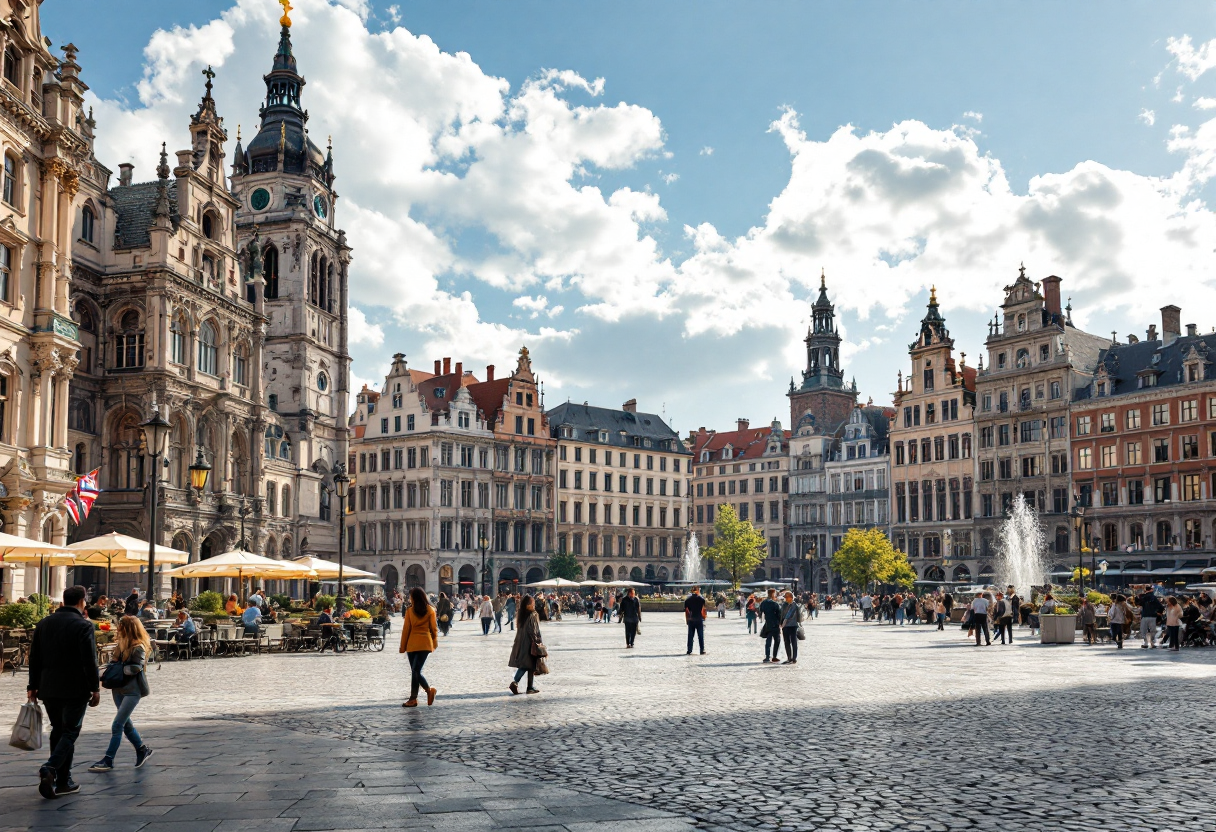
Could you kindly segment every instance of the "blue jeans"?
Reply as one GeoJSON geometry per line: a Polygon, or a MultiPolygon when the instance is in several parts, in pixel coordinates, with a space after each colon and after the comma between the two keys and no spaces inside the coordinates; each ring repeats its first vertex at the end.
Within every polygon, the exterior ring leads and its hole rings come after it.
{"type": "Polygon", "coordinates": [[[782,642],[780,629],[774,626],[771,630],[769,635],[765,637],[765,657],[769,659],[770,653],[771,646],[771,657],[775,659],[778,655],[782,642]]]}
{"type": "Polygon", "coordinates": [[[139,693],[127,694],[121,694],[116,690],[112,690],[112,695],[117,711],[111,727],[112,733],[105,756],[113,761],[119,747],[124,734],[137,750],[144,744],[141,738],[130,719],[130,717],[142,698],[139,693]]]}
{"type": "Polygon", "coordinates": [[[905,610],[901,607],[896,610],[892,623],[893,624],[897,623],[902,626],[905,622],[905,610]]]}
{"type": "Polygon", "coordinates": [[[687,622],[688,635],[687,638],[687,652],[691,654],[693,647],[694,633],[698,640],[700,652],[705,652],[704,641],[704,620],[697,620],[687,622]]]}

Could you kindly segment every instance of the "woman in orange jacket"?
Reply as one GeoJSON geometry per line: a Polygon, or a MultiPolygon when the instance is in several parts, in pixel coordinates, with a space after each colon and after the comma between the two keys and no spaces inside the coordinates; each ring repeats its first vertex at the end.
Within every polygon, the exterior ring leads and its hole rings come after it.
{"type": "Polygon", "coordinates": [[[410,604],[403,612],[403,625],[399,652],[406,654],[411,668],[411,687],[409,699],[403,703],[403,707],[414,707],[418,706],[417,697],[420,687],[427,692],[427,706],[433,704],[437,691],[434,687],[429,686],[422,674],[422,668],[427,658],[437,647],[438,626],[435,610],[431,607],[425,591],[418,586],[410,591],[410,604]]]}

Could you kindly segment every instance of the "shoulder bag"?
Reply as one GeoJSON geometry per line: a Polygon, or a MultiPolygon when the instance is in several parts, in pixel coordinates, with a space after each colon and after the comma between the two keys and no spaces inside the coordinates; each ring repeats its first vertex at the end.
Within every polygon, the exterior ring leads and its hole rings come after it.
{"type": "Polygon", "coordinates": [[[116,659],[105,665],[100,675],[100,683],[102,687],[112,690],[123,687],[127,681],[124,671],[125,665],[123,661],[116,659]]]}
{"type": "Polygon", "coordinates": [[[40,705],[36,702],[27,701],[19,710],[18,716],[11,733],[9,745],[16,748],[31,751],[38,751],[43,745],[43,719],[40,705]]]}
{"type": "Polygon", "coordinates": [[[547,649],[542,642],[534,642],[531,647],[531,655],[540,658],[544,658],[548,656],[547,649]]]}

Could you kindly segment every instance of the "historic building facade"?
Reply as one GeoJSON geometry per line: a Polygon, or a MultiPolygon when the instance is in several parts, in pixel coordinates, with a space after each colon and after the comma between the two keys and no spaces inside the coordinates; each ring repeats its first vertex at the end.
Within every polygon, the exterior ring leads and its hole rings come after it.
{"type": "Polygon", "coordinates": [[[1005,289],[1001,318],[992,322],[986,344],[988,367],[980,366],[976,379],[976,407],[975,418],[978,504],[975,508],[974,543],[980,562],[979,580],[988,580],[993,573],[999,527],[1013,506],[1016,495],[1021,494],[1049,528],[1064,518],[1070,508],[1069,449],[1069,409],[1073,390],[1090,384],[1101,350],[1111,343],[1111,338],[1082,332],[1071,321],[1071,306],[1061,310],[1060,277],[1050,276],[1038,284],[1030,280],[1022,267],[1016,280],[1005,289]]]}
{"type": "MultiPolygon", "coordinates": [[[[841,547],[845,533],[852,528],[877,528],[890,533],[890,492],[889,487],[890,465],[888,433],[894,410],[869,404],[856,406],[834,445],[833,452],[824,467],[827,487],[827,550],[822,553],[828,560],[841,547]]],[[[821,562],[815,576],[816,587],[827,591],[826,584],[835,592],[839,587],[839,579],[821,562]]],[[[817,548],[814,556],[821,555],[817,548]]]]}
{"type": "Polygon", "coordinates": [[[566,402],[547,412],[551,432],[557,443],[557,550],[577,555],[587,580],[628,580],[661,582],[680,579],[689,513],[690,454],[679,437],[659,415],[637,411],[636,400],[629,400],[619,410],[566,402]]]}
{"type": "Polygon", "coordinates": [[[826,277],[821,274],[821,283],[818,297],[812,306],[812,319],[805,342],[807,353],[807,367],[802,373],[802,383],[798,385],[791,379],[788,394],[791,410],[791,425],[797,425],[805,413],[810,412],[824,432],[832,433],[849,418],[857,400],[856,383],[846,385],[840,359],[841,338],[836,325],[834,307],[827,294],[826,277]]]}
{"type": "Polygon", "coordinates": [[[97,176],[82,178],[71,307],[81,332],[81,365],[74,377],[68,409],[71,447],[77,471],[100,466],[103,492],[78,537],[114,529],[146,538],[148,458],[138,425],[157,409],[171,422],[156,539],[204,559],[239,545],[268,556],[337,555],[331,472],[345,456],[345,278],[349,252],[332,226],[332,212],[314,222],[321,230],[292,234],[290,254],[280,258],[274,233],[267,241],[251,225],[260,218],[274,232],[280,223],[312,224],[297,211],[276,215],[255,195],[258,188],[281,195],[308,182],[316,189],[332,187],[332,160],[318,170],[314,146],[299,154],[303,117],[288,24],[285,17],[259,132],[247,153],[237,143],[231,191],[225,175],[226,130],[211,93],[211,70],[206,70],[205,92],[189,125],[190,148],[176,152],[172,169],[164,145],[154,181],[136,184],[131,165],[121,164],[118,185],[110,188],[109,172],[93,161],[97,176]],[[335,265],[331,305],[320,312],[308,291],[311,263],[320,257],[335,265]],[[200,453],[213,467],[203,494],[190,490],[188,468],[200,453]],[[272,133],[280,141],[272,159],[262,151],[272,133]],[[252,184],[243,179],[253,167],[261,172],[252,184]],[[238,227],[251,230],[238,246],[238,227]]]}
{"type": "Polygon", "coordinates": [[[813,415],[808,413],[799,420],[789,439],[790,494],[789,541],[790,552],[800,561],[796,575],[804,587],[826,592],[829,585],[828,568],[831,552],[829,547],[827,463],[831,461],[838,439],[833,435],[826,435],[818,430],[813,415]]]}
{"type": "Polygon", "coordinates": [[[915,341],[909,347],[912,368],[906,379],[900,371],[888,435],[891,449],[891,507],[892,541],[896,549],[906,553],[919,578],[932,581],[972,581],[982,570],[974,555],[973,524],[975,509],[974,423],[976,370],[965,366],[965,352],[955,362],[954,341],[944,323],[934,289],[915,341]]]}
{"type": "MultiPolygon", "coordinates": [[[[110,173],[91,157],[93,120],[81,109],[86,86],[80,78],[74,45],[63,46],[63,59],[54,56],[41,30],[38,3],[0,0],[0,151],[4,167],[0,174],[0,515],[5,533],[63,544],[69,523],[59,503],[73,485],[73,456],[69,433],[69,386],[78,366],[79,330],[72,318],[73,241],[82,233],[82,183],[103,180],[110,173]]],[[[52,569],[50,587],[40,586],[37,567],[0,569],[0,594],[13,598],[41,589],[55,595],[63,589],[67,570],[52,569]]]]}
{"type": "Polygon", "coordinates": [[[347,534],[353,565],[381,574],[388,590],[420,586],[431,592],[513,589],[521,580],[539,580],[554,544],[553,448],[535,374],[526,348],[521,350],[514,373],[498,379],[491,364],[483,382],[449,358],[436,360],[432,373],[409,368],[403,354],[396,354],[382,391],[362,390],[349,423],[354,433],[348,460],[353,476],[347,534]]]}
{"type": "Polygon", "coordinates": [[[764,563],[755,570],[755,580],[784,580],[798,575],[798,553],[787,551],[788,532],[790,456],[788,439],[778,419],[765,428],[751,428],[748,420],[739,419],[735,431],[720,432],[701,428],[690,437],[693,470],[692,529],[697,535],[702,549],[714,544],[714,522],[718,508],[725,503],[731,505],[740,519],[750,521],[765,540],[766,547],[764,563]]]}
{"type": "MultiPolygon", "coordinates": [[[[1199,335],[1193,323],[1182,334],[1178,306],[1163,307],[1161,334],[1150,326],[1146,341],[1129,335],[1126,343],[1114,343],[1102,351],[1092,379],[1075,390],[1070,418],[1073,491],[1084,511],[1079,522],[1081,541],[1092,553],[1084,558],[1086,568],[1103,559],[1109,566],[1105,579],[1121,585],[1162,581],[1168,585],[1197,581],[1212,562],[1216,527],[1216,334],[1199,335]]],[[[1070,569],[1076,564],[1076,518],[1058,517],[1048,531],[1060,556],[1056,571],[1070,569]]]]}

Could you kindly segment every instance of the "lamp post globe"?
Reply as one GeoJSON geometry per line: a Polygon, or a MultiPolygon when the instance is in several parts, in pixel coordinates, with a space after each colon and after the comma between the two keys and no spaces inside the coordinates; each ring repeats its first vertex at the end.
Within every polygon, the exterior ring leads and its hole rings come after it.
{"type": "Polygon", "coordinates": [[[198,448],[195,462],[188,467],[191,487],[201,494],[207,484],[212,467],[205,459],[202,449],[198,448]]]}
{"type": "Polygon", "coordinates": [[[149,551],[147,577],[146,599],[155,602],[156,594],[155,582],[156,578],[155,547],[157,532],[157,509],[160,478],[159,463],[164,442],[172,427],[158,409],[154,409],[152,416],[139,425],[143,432],[145,444],[151,457],[151,467],[149,483],[149,551]]]}

